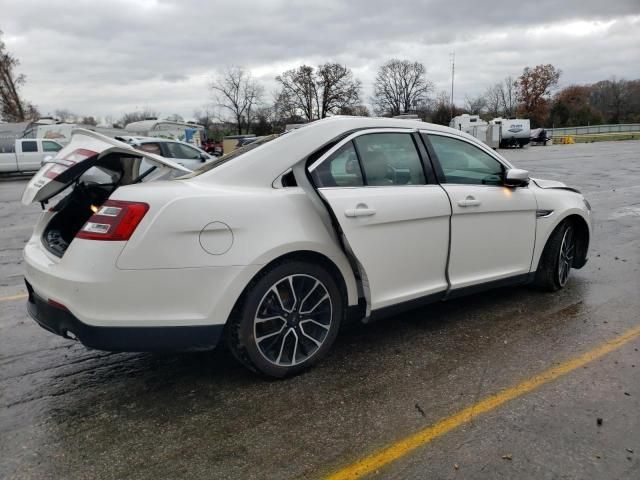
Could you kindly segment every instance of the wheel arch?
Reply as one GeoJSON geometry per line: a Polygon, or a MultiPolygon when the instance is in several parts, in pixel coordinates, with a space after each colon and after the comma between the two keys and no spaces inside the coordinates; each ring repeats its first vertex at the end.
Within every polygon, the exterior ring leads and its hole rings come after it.
{"type": "Polygon", "coordinates": [[[548,244],[554,232],[562,225],[566,222],[570,222],[576,229],[578,244],[576,250],[576,256],[572,267],[577,269],[581,268],[586,264],[588,257],[588,249],[590,242],[591,231],[589,221],[580,210],[576,210],[565,213],[565,215],[557,219],[551,226],[547,227],[543,246],[537,249],[535,260],[532,271],[536,271],[541,257],[548,244]]]}
{"type": "Polygon", "coordinates": [[[355,278],[350,270],[346,272],[344,266],[341,269],[336,262],[328,256],[323,253],[312,250],[295,250],[277,256],[266,263],[257,271],[246,285],[238,296],[230,313],[230,317],[236,313],[244,300],[248,291],[259,277],[279,263],[296,260],[316,264],[325,268],[333,277],[338,285],[342,296],[345,309],[345,314],[348,314],[350,309],[358,305],[358,298],[357,287],[355,278]]]}
{"type": "Polygon", "coordinates": [[[576,230],[576,253],[572,267],[578,269],[582,268],[587,263],[587,254],[590,241],[590,233],[588,224],[582,216],[575,214],[573,214],[566,217],[563,221],[566,222],[570,222],[576,230]]]}

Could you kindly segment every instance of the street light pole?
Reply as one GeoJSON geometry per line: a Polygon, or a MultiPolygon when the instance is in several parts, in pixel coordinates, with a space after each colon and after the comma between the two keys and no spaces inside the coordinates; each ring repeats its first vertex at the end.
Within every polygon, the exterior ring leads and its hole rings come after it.
{"type": "Polygon", "coordinates": [[[450,54],[451,64],[451,102],[450,100],[451,106],[451,118],[455,117],[454,112],[455,108],[454,107],[454,88],[455,66],[455,51],[450,54]]]}

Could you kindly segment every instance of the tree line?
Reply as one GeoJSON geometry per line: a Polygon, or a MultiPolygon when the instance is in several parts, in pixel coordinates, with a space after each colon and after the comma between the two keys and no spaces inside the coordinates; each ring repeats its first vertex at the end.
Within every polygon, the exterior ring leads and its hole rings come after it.
{"type": "Polygon", "coordinates": [[[464,112],[477,114],[486,119],[502,116],[506,118],[516,116],[530,118],[533,126],[560,127],[605,124],[632,123],[640,123],[640,79],[630,80],[613,78],[588,84],[573,84],[561,88],[557,88],[562,71],[551,65],[540,65],[533,68],[526,67],[521,76],[516,79],[509,77],[487,89],[484,94],[471,98],[466,98],[464,112]]]}

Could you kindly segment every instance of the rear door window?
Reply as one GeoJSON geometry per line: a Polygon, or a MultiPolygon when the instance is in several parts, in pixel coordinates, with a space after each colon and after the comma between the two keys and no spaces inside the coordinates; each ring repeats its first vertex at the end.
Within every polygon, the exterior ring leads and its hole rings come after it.
{"type": "Polygon", "coordinates": [[[364,185],[363,177],[358,160],[355,148],[351,140],[341,147],[313,170],[311,174],[315,185],[319,188],[324,187],[358,187],[364,185]]]}
{"type": "Polygon", "coordinates": [[[422,185],[426,184],[424,172],[421,160],[414,142],[410,133],[397,133],[379,133],[365,134],[354,139],[364,172],[365,181],[368,186],[381,186],[422,185]]]}
{"type": "Polygon", "coordinates": [[[196,149],[180,143],[175,143],[171,142],[167,144],[168,151],[170,152],[171,158],[182,159],[191,159],[196,160],[201,158],[201,153],[196,149]]]}

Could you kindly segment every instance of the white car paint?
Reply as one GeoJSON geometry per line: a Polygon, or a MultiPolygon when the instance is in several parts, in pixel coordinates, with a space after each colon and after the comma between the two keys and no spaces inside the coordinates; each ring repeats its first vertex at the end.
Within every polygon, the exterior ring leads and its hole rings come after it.
{"type": "MultiPolygon", "coordinates": [[[[56,213],[44,212],[25,248],[26,279],[37,296],[63,305],[83,325],[97,327],[133,327],[224,326],[242,293],[264,267],[293,252],[312,252],[334,264],[345,287],[345,302],[349,307],[363,306],[364,317],[438,294],[449,296],[461,289],[534,273],[545,245],[554,228],[570,215],[578,216],[591,234],[591,212],[582,196],[559,185],[538,185],[535,180],[523,187],[440,184],[314,188],[309,174],[350,139],[380,131],[450,136],[473,145],[509,169],[513,168],[504,158],[469,135],[448,128],[416,121],[380,118],[335,117],[308,124],[230,159],[226,158],[185,177],[119,186],[108,200],[146,203],[150,207],[128,241],[104,241],[75,238],[61,257],[44,248],[43,233],[56,213]],[[295,177],[296,186],[286,186],[285,177],[295,177]],[[309,160],[311,154],[324,148],[324,153],[309,160]],[[471,198],[479,203],[460,206],[471,198]],[[365,216],[356,213],[359,209],[369,210],[365,216]],[[537,217],[542,209],[552,213],[537,217]]],[[[135,153],[169,168],[178,166],[164,158],[132,150],[130,146],[95,133],[79,131],[59,158],[81,146],[98,151],[102,157],[110,152],[135,153]]],[[[28,185],[23,202],[38,201],[38,182],[28,185]]]]}

